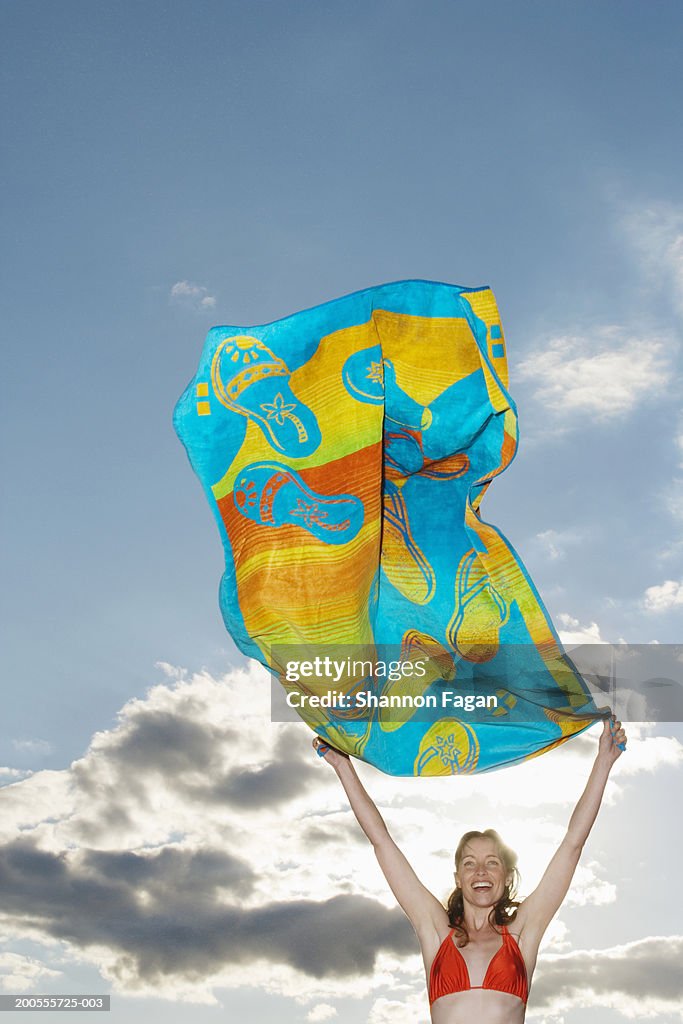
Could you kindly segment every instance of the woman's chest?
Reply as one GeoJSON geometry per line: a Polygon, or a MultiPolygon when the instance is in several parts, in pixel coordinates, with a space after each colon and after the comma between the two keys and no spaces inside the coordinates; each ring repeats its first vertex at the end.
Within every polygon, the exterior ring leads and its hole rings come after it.
{"type": "Polygon", "coordinates": [[[494,935],[489,937],[474,939],[470,938],[467,944],[457,948],[456,955],[460,956],[469,977],[470,987],[481,987],[490,965],[502,948],[501,935],[494,935]]]}

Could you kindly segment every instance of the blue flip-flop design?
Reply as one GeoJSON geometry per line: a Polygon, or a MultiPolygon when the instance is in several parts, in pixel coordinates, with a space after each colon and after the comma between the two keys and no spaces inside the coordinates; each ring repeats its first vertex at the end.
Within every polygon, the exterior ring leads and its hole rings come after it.
{"type": "Polygon", "coordinates": [[[306,485],[299,473],[284,465],[276,462],[248,464],[238,475],[233,493],[235,507],[245,517],[265,526],[278,527],[289,524],[301,527],[318,539],[329,544],[345,544],[358,534],[364,520],[364,508],[362,500],[350,494],[326,495],[317,494],[306,485]]]}
{"type": "Polygon", "coordinates": [[[316,418],[312,411],[295,397],[289,384],[290,372],[285,361],[274,354],[260,339],[247,335],[237,335],[223,340],[216,349],[211,364],[211,377],[214,393],[223,406],[257,423],[274,450],[291,457],[304,457],[313,453],[320,445],[321,435],[316,418]]]}

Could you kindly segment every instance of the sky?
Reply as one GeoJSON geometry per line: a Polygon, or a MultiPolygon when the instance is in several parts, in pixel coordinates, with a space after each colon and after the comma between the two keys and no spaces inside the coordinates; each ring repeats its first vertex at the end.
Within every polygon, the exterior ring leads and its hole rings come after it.
{"type": "MultiPolygon", "coordinates": [[[[216,601],[223,551],[207,505],[171,425],[172,407],[195,370],[206,331],[214,324],[259,324],[369,285],[412,277],[493,288],[501,311],[521,434],[519,455],[485,495],[483,517],[501,527],[521,556],[565,639],[680,643],[683,606],[683,411],[680,403],[683,242],[679,68],[683,11],[674,0],[643,2],[303,2],[5,0],[1,5],[3,184],[2,620],[0,747],[0,992],[112,991],[112,1020],[131,1022],[248,1015],[255,1020],[386,1023],[428,1019],[414,941],[349,816],[331,774],[311,756],[306,728],[269,722],[265,673],[243,660],[224,630],[216,601]]],[[[683,941],[671,898],[679,883],[671,851],[682,838],[670,805],[682,781],[681,725],[632,725],[632,747],[620,761],[572,893],[548,936],[528,1011],[531,1024],[619,1024],[633,1016],[673,1024],[683,995],[674,964],[683,941]]],[[[453,847],[463,829],[494,824],[519,849],[525,892],[560,838],[596,746],[593,732],[534,762],[481,778],[397,781],[366,768],[363,777],[419,871],[441,896],[449,887],[453,847]]]]}

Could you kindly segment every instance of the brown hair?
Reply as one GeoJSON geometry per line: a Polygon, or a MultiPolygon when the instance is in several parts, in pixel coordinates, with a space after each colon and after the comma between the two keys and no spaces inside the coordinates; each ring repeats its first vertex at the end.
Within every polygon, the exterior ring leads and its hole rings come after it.
{"type": "MultiPolygon", "coordinates": [[[[457,872],[463,856],[465,847],[472,839],[483,838],[493,840],[507,876],[511,876],[510,884],[506,886],[502,897],[492,908],[489,915],[489,920],[492,925],[506,925],[514,920],[519,902],[515,899],[520,878],[517,868],[517,854],[503,842],[498,833],[491,828],[484,831],[470,830],[462,836],[455,853],[455,864],[457,872]]],[[[461,888],[457,885],[448,899],[446,907],[451,927],[455,929],[461,946],[468,944],[469,937],[464,921],[464,902],[461,888]]]]}

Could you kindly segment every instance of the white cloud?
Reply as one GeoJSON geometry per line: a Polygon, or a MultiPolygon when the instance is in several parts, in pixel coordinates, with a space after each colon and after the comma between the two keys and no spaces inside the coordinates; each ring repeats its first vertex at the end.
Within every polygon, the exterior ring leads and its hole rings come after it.
{"type": "Polygon", "coordinates": [[[658,290],[662,288],[669,294],[672,305],[683,314],[683,208],[670,203],[653,202],[641,207],[630,206],[622,215],[621,224],[634,252],[638,255],[643,273],[651,284],[658,290]]]}
{"type": "Polygon", "coordinates": [[[615,884],[599,877],[600,867],[595,861],[580,863],[577,868],[574,877],[567,899],[567,906],[600,906],[614,902],[617,897],[617,888],[615,884]]]}
{"type": "Polygon", "coordinates": [[[646,589],[643,601],[646,610],[654,612],[666,612],[673,608],[683,606],[683,580],[667,580],[659,585],[654,585],[646,589]]]}
{"type": "Polygon", "coordinates": [[[12,741],[12,745],[17,752],[21,754],[26,754],[39,757],[49,755],[52,751],[52,746],[48,741],[38,738],[30,739],[16,739],[12,741]]]}
{"type": "Polygon", "coordinates": [[[557,916],[551,922],[542,940],[541,949],[550,952],[560,952],[568,950],[572,944],[569,941],[569,930],[566,924],[557,916]]]}
{"type": "Polygon", "coordinates": [[[71,773],[67,771],[51,771],[45,770],[36,772],[21,781],[16,781],[0,789],[0,842],[9,840],[20,832],[34,830],[44,822],[65,821],[74,810],[71,773]]]}
{"type": "Polygon", "coordinates": [[[11,993],[23,993],[34,990],[37,985],[45,981],[60,977],[62,972],[50,968],[36,959],[23,955],[10,952],[0,952],[0,992],[11,993]]]}
{"type": "Polygon", "coordinates": [[[615,1010],[628,1019],[655,1019],[662,1014],[671,1014],[683,1020],[683,974],[679,968],[683,951],[683,935],[653,936],[605,949],[577,950],[569,953],[545,954],[540,957],[532,994],[533,1015],[542,1011],[556,1013],[581,1008],[602,1008],[615,1010]]]}
{"type": "Polygon", "coordinates": [[[601,634],[598,623],[592,622],[587,625],[582,625],[579,620],[567,613],[559,613],[556,618],[561,627],[558,631],[561,641],[567,645],[596,644],[604,644],[609,643],[601,634]]]}
{"type": "Polygon", "coordinates": [[[389,999],[382,997],[377,999],[372,1006],[367,1019],[367,1024],[427,1024],[429,1017],[425,996],[422,992],[413,992],[399,999],[389,999]]]}
{"type": "Polygon", "coordinates": [[[182,280],[173,284],[170,291],[170,297],[173,302],[180,303],[199,311],[207,311],[214,308],[216,304],[216,300],[214,296],[209,293],[208,289],[204,286],[195,284],[186,280],[182,280]]]}
{"type": "Polygon", "coordinates": [[[673,541],[656,554],[656,558],[658,562],[665,563],[677,562],[683,555],[683,539],[673,541]]]}
{"type": "Polygon", "coordinates": [[[23,770],[7,767],[0,767],[0,786],[5,785],[9,782],[25,778],[33,773],[29,770],[23,770]]]}
{"type": "Polygon", "coordinates": [[[306,1019],[314,1024],[318,1022],[329,1020],[337,1015],[337,1011],[335,1007],[328,1003],[317,1003],[306,1015],[306,1019]]]}
{"type": "Polygon", "coordinates": [[[337,1000],[348,999],[356,1000],[367,998],[383,990],[395,991],[407,989],[417,981],[423,986],[424,974],[420,957],[409,957],[400,961],[382,954],[376,960],[374,973],[351,977],[332,977],[316,978],[268,961],[256,962],[244,965],[238,970],[227,968],[222,975],[224,986],[233,989],[245,987],[263,990],[272,995],[281,996],[300,1004],[318,1003],[333,999],[337,1000]]]}
{"type": "Polygon", "coordinates": [[[671,516],[678,521],[683,522],[683,479],[675,478],[668,489],[664,494],[664,499],[666,503],[667,509],[671,516]]]}
{"type": "Polygon", "coordinates": [[[664,341],[659,337],[627,335],[619,326],[603,326],[595,329],[590,336],[572,334],[549,338],[518,366],[520,377],[536,384],[535,397],[559,418],[586,415],[597,421],[623,417],[640,403],[665,391],[669,378],[664,341]]]}
{"type": "Polygon", "coordinates": [[[653,772],[661,768],[669,767],[674,768],[683,766],[683,746],[676,737],[666,736],[646,736],[647,727],[630,722],[627,727],[628,737],[627,755],[619,759],[620,774],[626,776],[636,776],[642,772],[653,772]]]}
{"type": "Polygon", "coordinates": [[[583,536],[579,531],[571,530],[558,531],[553,529],[540,532],[536,536],[536,541],[541,547],[545,556],[552,561],[560,561],[565,559],[567,554],[567,549],[578,543],[583,542],[583,536]]]}

